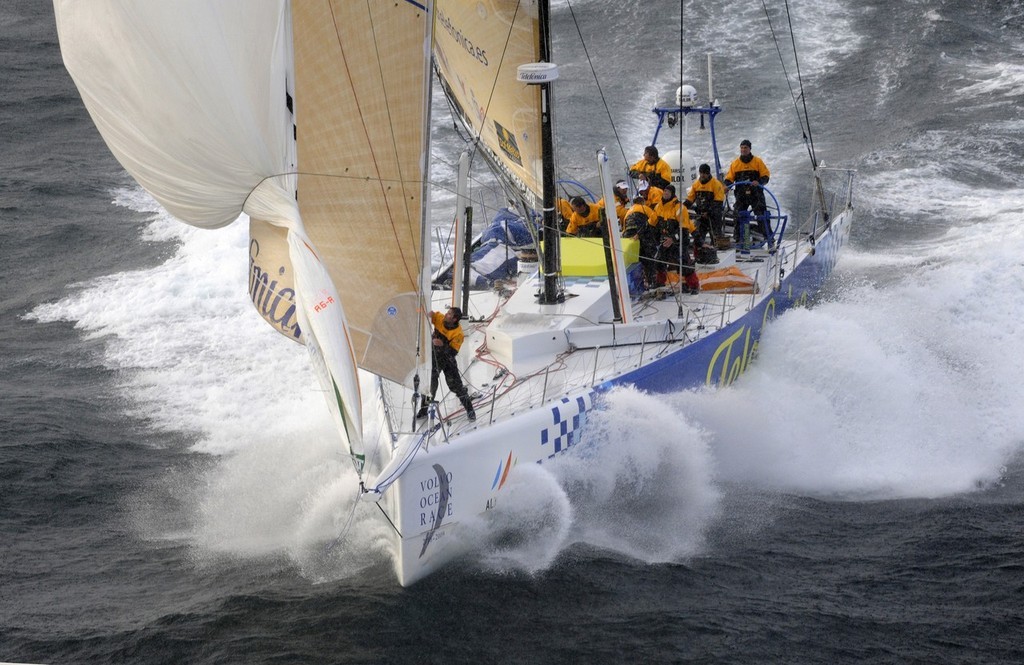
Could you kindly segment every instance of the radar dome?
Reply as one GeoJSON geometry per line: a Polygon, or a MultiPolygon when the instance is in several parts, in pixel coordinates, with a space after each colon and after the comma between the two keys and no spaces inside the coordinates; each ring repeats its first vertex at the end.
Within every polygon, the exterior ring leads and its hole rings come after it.
{"type": "Polygon", "coordinates": [[[672,173],[672,181],[676,188],[677,197],[685,198],[686,192],[698,176],[697,163],[694,157],[686,151],[674,149],[664,153],[662,157],[668,164],[672,173]]]}
{"type": "Polygon", "coordinates": [[[683,108],[689,108],[695,106],[697,103],[697,92],[695,87],[690,85],[682,85],[677,89],[676,100],[678,105],[683,108]]]}

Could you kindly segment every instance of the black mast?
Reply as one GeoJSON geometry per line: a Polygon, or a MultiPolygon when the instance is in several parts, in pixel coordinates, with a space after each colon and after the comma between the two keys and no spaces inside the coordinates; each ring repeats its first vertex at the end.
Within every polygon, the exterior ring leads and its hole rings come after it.
{"type": "MultiPolygon", "coordinates": [[[[544,288],[540,301],[543,305],[564,302],[564,296],[559,286],[560,262],[559,228],[555,206],[555,196],[554,167],[552,90],[549,81],[540,84],[541,104],[542,179],[543,232],[544,248],[543,262],[544,288]]],[[[541,0],[538,7],[539,19],[539,55],[542,62],[551,63],[551,49],[548,0],[541,0]]]]}

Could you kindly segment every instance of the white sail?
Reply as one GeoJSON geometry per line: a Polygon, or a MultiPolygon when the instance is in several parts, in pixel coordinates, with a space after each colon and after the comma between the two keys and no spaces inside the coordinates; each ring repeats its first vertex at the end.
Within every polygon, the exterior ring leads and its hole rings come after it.
{"type": "Polygon", "coordinates": [[[197,227],[216,228],[233,222],[243,210],[252,216],[281,224],[292,224],[298,219],[293,177],[281,174],[294,173],[294,144],[286,91],[290,64],[289,3],[282,0],[255,3],[244,0],[177,0],[171,3],[106,0],[55,0],[55,13],[64,61],[91,115],[113,154],[136,180],[174,216],[197,227]]]}
{"type": "Polygon", "coordinates": [[[55,0],[55,12],[64,61],[105,141],[126,170],[177,219],[202,228],[222,227],[248,212],[256,233],[250,248],[250,292],[260,313],[283,333],[298,340],[305,327],[305,340],[342,436],[353,455],[359,455],[362,425],[358,378],[350,336],[336,288],[305,232],[296,197],[296,162],[294,77],[291,3],[284,0],[262,2],[186,0],[167,3],[55,0]],[[271,282],[256,260],[289,266],[271,282]]]}
{"type": "MultiPolygon", "coordinates": [[[[288,240],[293,264],[296,268],[296,293],[299,304],[298,316],[313,363],[321,384],[327,392],[325,396],[339,431],[346,433],[349,442],[360,442],[362,437],[361,397],[352,346],[341,300],[326,269],[307,239],[299,231],[288,231],[288,240]]],[[[362,467],[362,452],[360,446],[350,444],[351,453],[357,457],[357,466],[362,467]]]]}

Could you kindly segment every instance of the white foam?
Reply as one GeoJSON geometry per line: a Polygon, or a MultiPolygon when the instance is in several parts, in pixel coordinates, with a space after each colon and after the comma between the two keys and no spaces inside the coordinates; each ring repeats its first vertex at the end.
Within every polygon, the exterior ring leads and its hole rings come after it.
{"type": "Polygon", "coordinates": [[[603,397],[601,409],[590,414],[584,439],[574,451],[544,465],[517,465],[495,507],[483,517],[466,521],[468,542],[476,543],[476,562],[488,571],[534,574],[547,569],[570,545],[583,544],[649,563],[678,562],[698,553],[704,541],[705,529],[718,513],[720,493],[716,486],[706,434],[688,423],[683,414],[666,408],[662,400],[630,388],[618,388],[603,397]]]}
{"type": "Polygon", "coordinates": [[[1015,351],[1024,341],[1018,318],[1024,311],[1024,292],[1012,270],[1024,246],[1024,231],[1011,224],[1000,226],[1002,244],[995,246],[976,230],[955,229],[941,242],[915,248],[917,263],[906,256],[895,262],[856,254],[841,261],[841,276],[849,281],[841,300],[787,313],[765,331],[758,360],[730,390],[677,394],[675,403],[713,434],[712,446],[722,479],[746,485],[808,494],[853,497],[933,497],[973,490],[999,481],[1004,465],[1024,445],[1024,413],[1016,404],[1020,397],[1019,378],[1024,369],[1024,357],[1015,351]],[[900,279],[875,280],[873,272],[896,270],[900,279]]]}
{"type": "Polygon", "coordinates": [[[675,561],[697,552],[703,540],[704,528],[717,513],[719,496],[715,483],[716,476],[706,433],[693,425],[684,413],[666,406],[663,399],[628,388],[619,388],[604,397],[603,407],[588,420],[583,453],[566,457],[555,465],[555,472],[573,503],[576,515],[574,530],[576,540],[617,551],[647,562],[675,561]]]}
{"type": "MultiPolygon", "coordinates": [[[[268,439],[288,438],[295,428],[306,428],[308,419],[320,419],[323,407],[303,348],[280,337],[257,316],[247,296],[247,224],[240,222],[219,231],[202,231],[180,224],[158,211],[144,234],[145,239],[181,241],[173,257],[151,269],[114,274],[93,281],[56,303],[39,306],[30,314],[41,321],[70,320],[90,338],[103,338],[106,366],[118,370],[133,414],[147,419],[160,430],[199,432],[198,451],[221,453],[247,447],[254,432],[268,439]]],[[[136,190],[118,192],[116,201],[147,213],[157,205],[136,190]]]]}
{"type": "Polygon", "coordinates": [[[1024,65],[1011,62],[1000,62],[1000,63],[981,65],[972,65],[967,68],[966,73],[969,77],[977,81],[954,92],[960,98],[973,101],[982,98],[995,95],[1014,98],[1024,95],[1024,65]]]}
{"type": "Polygon", "coordinates": [[[533,464],[517,466],[511,475],[496,507],[484,515],[470,517],[463,522],[459,538],[468,545],[479,566],[491,572],[504,573],[514,572],[532,574],[548,569],[567,544],[573,520],[572,504],[550,469],[533,464]]]}

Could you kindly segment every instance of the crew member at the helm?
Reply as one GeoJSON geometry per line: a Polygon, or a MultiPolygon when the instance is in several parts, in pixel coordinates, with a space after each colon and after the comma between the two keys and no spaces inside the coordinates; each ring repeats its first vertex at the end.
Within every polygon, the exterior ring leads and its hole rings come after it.
{"type": "MultiPolygon", "coordinates": [[[[769,182],[770,172],[765,163],[751,152],[751,141],[744,139],[740,144],[740,154],[731,164],[724,180],[724,184],[728,187],[735,183],[751,183],[736,185],[735,190],[735,206],[734,210],[738,213],[751,208],[761,230],[765,237],[769,239],[770,231],[766,217],[766,206],[764,193],[762,188],[769,182]]],[[[738,231],[741,225],[737,224],[734,233],[734,239],[739,240],[738,231]]]]}

